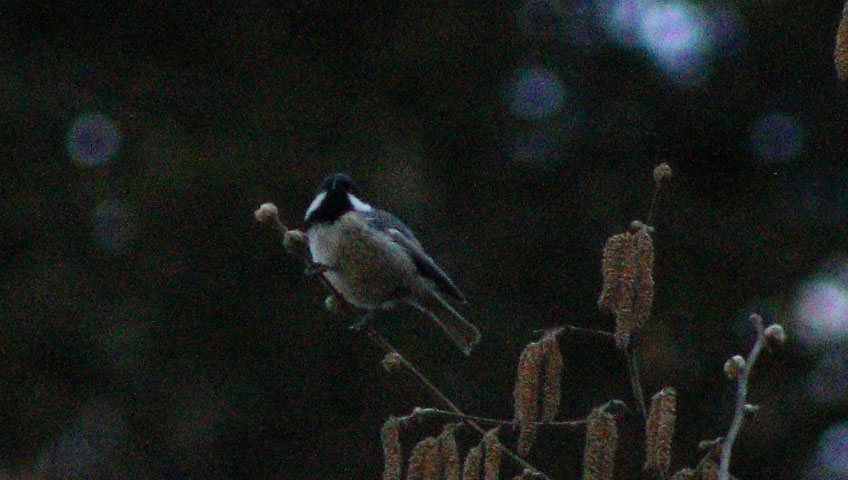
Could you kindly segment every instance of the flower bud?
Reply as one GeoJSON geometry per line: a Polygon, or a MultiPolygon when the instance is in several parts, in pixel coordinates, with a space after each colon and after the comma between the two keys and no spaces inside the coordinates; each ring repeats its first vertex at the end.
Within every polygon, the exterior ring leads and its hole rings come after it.
{"type": "Polygon", "coordinates": [[[665,183],[671,179],[672,175],[672,170],[670,166],[666,163],[661,163],[654,168],[653,175],[654,180],[657,185],[661,185],[665,183]]]}
{"type": "Polygon", "coordinates": [[[283,244],[287,251],[294,253],[301,253],[307,248],[307,237],[301,230],[289,230],[284,233],[283,244]]]}
{"type": "Polygon", "coordinates": [[[392,374],[398,372],[403,366],[402,358],[400,354],[396,352],[391,352],[386,354],[381,362],[383,367],[388,373],[392,374]]]}
{"type": "Polygon", "coordinates": [[[784,328],[779,324],[772,324],[766,328],[764,332],[764,336],[766,340],[770,346],[777,347],[781,346],[785,343],[786,339],[786,334],[784,328]]]}
{"type": "Polygon", "coordinates": [[[339,313],[342,309],[343,304],[339,298],[334,295],[328,295],[325,300],[325,308],[330,312],[335,314],[339,313]]]}
{"type": "Polygon", "coordinates": [[[727,360],[724,365],[724,372],[730,380],[735,380],[739,375],[746,365],[745,359],[740,355],[735,355],[727,360]]]}
{"type": "Polygon", "coordinates": [[[278,218],[278,210],[276,206],[272,203],[264,203],[254,212],[254,216],[256,220],[262,223],[267,223],[273,221],[274,218],[278,218]]]}

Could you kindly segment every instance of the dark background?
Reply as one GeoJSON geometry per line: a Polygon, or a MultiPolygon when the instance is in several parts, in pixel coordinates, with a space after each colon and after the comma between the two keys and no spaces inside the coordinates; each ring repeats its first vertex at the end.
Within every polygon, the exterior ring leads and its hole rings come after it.
{"type": "MultiPolygon", "coordinates": [[[[462,358],[440,332],[411,311],[383,318],[378,329],[468,413],[504,418],[512,416],[512,383],[519,352],[537,329],[566,323],[611,330],[613,320],[596,312],[604,238],[646,214],[652,193],[651,169],[661,161],[673,165],[674,181],[660,195],[656,216],[655,313],[639,344],[646,392],[674,384],[680,393],[674,468],[698,462],[697,441],[723,435],[730,421],[734,392],[720,370],[725,358],[748,350],[754,337],[746,319],[751,310],[785,324],[791,339],[782,351],[765,353],[754,371],[749,399],[764,409],[743,428],[732,467],[739,478],[848,478],[838,469],[816,450],[822,433],[847,418],[845,343],[800,344],[794,302],[802,285],[821,272],[843,272],[848,214],[848,104],[832,66],[833,38],[841,11],[839,1],[732,1],[692,4],[736,13],[736,35],[708,58],[700,79],[686,82],[662,71],[645,50],[615,41],[594,16],[604,2],[335,2],[318,0],[277,6],[139,2],[52,3],[0,10],[0,132],[4,144],[0,192],[0,476],[34,478],[377,478],[382,467],[379,427],[387,416],[439,403],[412,379],[382,371],[380,350],[346,327],[356,319],[333,316],[322,309],[325,291],[251,214],[261,202],[275,202],[287,224],[297,227],[320,179],[336,169],[359,179],[364,198],[401,216],[471,300],[464,312],[483,330],[483,342],[470,359],[462,358]],[[516,79],[528,71],[552,74],[564,89],[559,106],[550,111],[550,81],[516,91],[516,79]],[[774,113],[793,120],[761,133],[757,122],[774,113]]],[[[632,404],[625,363],[610,343],[586,338],[563,341],[566,369],[560,418],[583,418],[591,407],[616,397],[632,404]]],[[[581,431],[544,430],[530,461],[556,478],[577,478],[583,442],[581,431]]],[[[637,421],[624,422],[619,478],[637,478],[641,453],[637,421]]],[[[408,442],[441,429],[436,420],[405,433],[408,442]]],[[[459,437],[464,447],[477,440],[467,431],[459,437]]]]}

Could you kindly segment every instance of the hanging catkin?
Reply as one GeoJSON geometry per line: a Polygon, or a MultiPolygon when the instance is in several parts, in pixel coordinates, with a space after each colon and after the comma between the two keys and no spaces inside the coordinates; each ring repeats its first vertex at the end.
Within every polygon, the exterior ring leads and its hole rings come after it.
{"type": "Polygon", "coordinates": [[[469,450],[464,461],[463,466],[462,480],[481,480],[484,446],[482,442],[480,444],[470,449],[469,450]]]}
{"type": "Polygon", "coordinates": [[[539,410],[539,390],[543,359],[543,349],[540,342],[531,342],[525,347],[520,356],[516,381],[514,391],[514,415],[519,427],[519,436],[517,442],[517,450],[519,455],[524,456],[528,455],[536,436],[536,427],[535,423],[539,410]]]}
{"type": "Polygon", "coordinates": [[[439,446],[439,441],[434,437],[427,437],[414,446],[409,459],[407,474],[406,480],[439,480],[441,472],[441,466],[439,446]]]}
{"type": "Polygon", "coordinates": [[[541,340],[542,353],[544,360],[544,369],[541,400],[542,408],[540,420],[543,422],[550,422],[554,420],[557,414],[560,402],[561,390],[561,380],[563,365],[563,359],[559,347],[556,331],[549,331],[541,340]]]}
{"type": "Polygon", "coordinates": [[[834,63],[838,79],[842,81],[848,79],[848,0],[843,7],[841,19],[837,30],[834,54],[834,63]]]}
{"type": "Polygon", "coordinates": [[[649,413],[646,425],[646,457],[643,469],[662,472],[663,476],[670,466],[672,438],[674,433],[676,413],[676,390],[671,387],[666,387],[652,397],[649,413]]]}
{"type": "Polygon", "coordinates": [[[438,437],[441,460],[442,468],[442,480],[459,480],[460,476],[460,471],[459,458],[457,444],[454,432],[456,428],[456,424],[450,423],[444,426],[442,433],[438,437]]]}
{"type": "Polygon", "coordinates": [[[498,437],[499,428],[495,428],[488,431],[484,436],[482,441],[485,445],[484,476],[484,480],[498,480],[500,471],[502,452],[498,437]]]}
{"type": "Polygon", "coordinates": [[[602,263],[603,285],[598,307],[603,311],[608,311],[616,315],[615,341],[618,348],[625,349],[633,337],[649,317],[653,299],[654,285],[652,274],[654,259],[653,245],[648,226],[635,220],[629,231],[610,237],[604,245],[602,263]]]}
{"type": "Polygon", "coordinates": [[[587,427],[586,442],[584,452],[584,480],[611,480],[613,476],[615,456],[617,445],[618,435],[614,416],[605,410],[606,405],[593,409],[587,419],[587,427]]]}
{"type": "Polygon", "coordinates": [[[402,456],[401,445],[399,437],[400,423],[399,418],[391,416],[385,421],[381,430],[381,436],[384,454],[384,463],[383,480],[400,480],[402,469],[402,456]]]}

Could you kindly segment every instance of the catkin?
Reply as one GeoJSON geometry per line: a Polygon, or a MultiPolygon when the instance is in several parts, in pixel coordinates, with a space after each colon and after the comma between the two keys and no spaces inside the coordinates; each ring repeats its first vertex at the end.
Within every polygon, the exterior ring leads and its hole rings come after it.
{"type": "Polygon", "coordinates": [[[410,455],[406,480],[439,480],[441,472],[441,462],[438,439],[432,437],[427,437],[414,446],[410,455]]]}
{"type": "Polygon", "coordinates": [[[620,284],[619,279],[621,267],[621,260],[632,248],[631,236],[628,231],[624,233],[611,236],[606,242],[602,252],[602,270],[603,280],[602,291],[598,301],[600,310],[617,313],[618,307],[618,301],[620,284]]]}
{"type": "Polygon", "coordinates": [[[603,285],[598,307],[603,311],[609,311],[616,315],[616,328],[615,335],[616,345],[622,349],[627,347],[632,337],[642,326],[650,314],[654,291],[654,283],[652,275],[654,259],[654,252],[648,226],[639,222],[634,222],[629,231],[610,237],[604,245],[602,263],[603,285]]]}
{"type": "Polygon", "coordinates": [[[499,429],[495,428],[488,431],[484,436],[482,441],[485,445],[484,480],[498,480],[501,464],[502,450],[497,436],[499,429]]]}
{"type": "Polygon", "coordinates": [[[636,333],[644,324],[650,315],[652,306],[655,286],[653,278],[654,255],[654,251],[652,239],[649,233],[648,227],[643,225],[636,234],[637,242],[637,274],[636,285],[634,285],[635,297],[635,303],[634,308],[637,322],[636,327],[630,334],[636,333]]]}
{"type": "Polygon", "coordinates": [[[483,443],[469,449],[463,464],[462,480],[481,480],[483,453],[483,443]]]}
{"type": "Polygon", "coordinates": [[[653,470],[659,472],[667,472],[670,465],[672,439],[674,432],[676,413],[676,390],[671,387],[666,387],[652,397],[646,428],[646,458],[643,468],[645,470],[653,470]]]}
{"type": "Polygon", "coordinates": [[[563,359],[559,348],[558,339],[553,331],[549,331],[540,342],[543,353],[544,361],[544,377],[542,387],[542,409],[540,420],[543,422],[549,422],[554,420],[557,414],[560,402],[561,388],[561,378],[563,366],[563,359]]]}
{"type": "Polygon", "coordinates": [[[539,402],[539,388],[543,357],[542,343],[532,342],[525,347],[520,356],[516,382],[514,390],[514,414],[519,426],[519,437],[517,443],[517,449],[520,456],[528,456],[536,435],[537,426],[533,423],[537,418],[539,402]]]}
{"type": "Polygon", "coordinates": [[[402,469],[402,453],[399,435],[400,431],[400,420],[396,417],[391,416],[385,421],[381,430],[381,436],[384,454],[384,463],[383,480],[400,480],[402,469]]]}
{"type": "Polygon", "coordinates": [[[844,4],[840,22],[837,30],[834,54],[834,63],[838,79],[842,81],[848,79],[848,1],[844,4]]]}
{"type": "Polygon", "coordinates": [[[614,416],[605,410],[605,406],[594,408],[587,419],[587,427],[586,442],[584,452],[584,480],[611,480],[613,476],[616,448],[617,448],[618,435],[614,416]]]}
{"type": "Polygon", "coordinates": [[[445,480],[459,480],[460,476],[460,468],[457,444],[454,432],[456,428],[456,424],[450,423],[444,426],[442,433],[438,436],[442,468],[443,472],[442,478],[445,480]]]}

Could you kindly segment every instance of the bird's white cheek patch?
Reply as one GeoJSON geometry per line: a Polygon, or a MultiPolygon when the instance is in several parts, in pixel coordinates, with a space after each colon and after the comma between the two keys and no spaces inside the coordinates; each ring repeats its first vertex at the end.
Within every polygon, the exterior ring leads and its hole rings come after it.
{"type": "Polygon", "coordinates": [[[368,204],[362,201],[352,194],[348,193],[348,198],[352,206],[354,211],[361,212],[366,212],[374,209],[368,204]]]}
{"type": "Polygon", "coordinates": [[[321,204],[326,196],[326,192],[321,192],[323,193],[318,194],[311,203],[306,212],[304,219],[308,220],[311,215],[321,204]]]}

